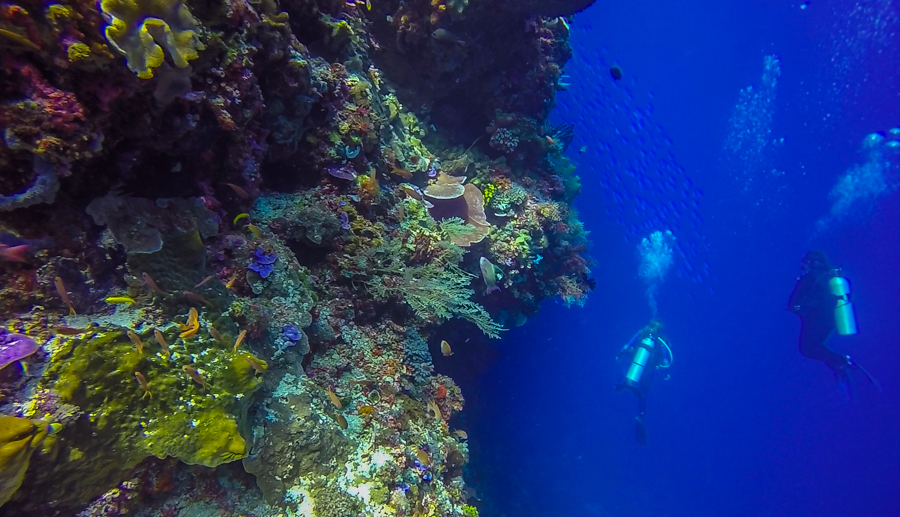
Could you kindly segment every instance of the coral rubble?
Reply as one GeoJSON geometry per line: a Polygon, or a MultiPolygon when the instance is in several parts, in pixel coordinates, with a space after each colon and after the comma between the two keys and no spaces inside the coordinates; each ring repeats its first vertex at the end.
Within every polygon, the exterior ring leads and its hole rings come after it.
{"type": "Polygon", "coordinates": [[[502,0],[288,0],[203,2],[174,0],[64,0],[51,4],[16,0],[0,5],[0,454],[0,503],[4,515],[153,515],[458,516],[479,514],[463,478],[469,455],[466,432],[449,427],[465,402],[455,381],[434,371],[430,351],[447,328],[499,338],[507,327],[523,324],[547,298],[582,305],[591,287],[586,233],[571,205],[581,186],[565,154],[572,128],[547,123],[569,54],[567,16],[591,2],[514,2],[502,0]]]}

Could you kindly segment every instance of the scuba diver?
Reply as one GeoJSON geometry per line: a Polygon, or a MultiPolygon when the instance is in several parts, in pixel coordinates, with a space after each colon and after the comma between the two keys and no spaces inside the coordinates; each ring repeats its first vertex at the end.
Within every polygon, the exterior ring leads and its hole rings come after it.
{"type": "Polygon", "coordinates": [[[842,392],[849,396],[850,384],[849,369],[860,370],[880,390],[880,386],[871,374],[863,368],[848,355],[838,354],[826,346],[826,341],[835,330],[841,335],[850,335],[858,333],[852,304],[849,300],[849,283],[841,275],[840,269],[833,267],[824,251],[812,250],[805,255],[802,261],[802,272],[791,294],[788,304],[788,310],[798,315],[801,320],[801,327],[799,341],[799,349],[802,356],[821,361],[831,369],[842,392]]]}
{"type": "MultiPolygon", "coordinates": [[[[645,425],[646,399],[657,369],[667,369],[673,364],[673,354],[667,343],[660,335],[663,329],[661,320],[654,318],[648,325],[636,333],[628,343],[621,349],[615,359],[619,361],[628,354],[632,354],[632,361],[629,367],[624,381],[616,386],[617,391],[628,389],[634,392],[639,398],[638,414],[636,418],[636,440],[643,445],[647,445],[647,434],[645,425]]],[[[669,380],[668,372],[663,380],[669,380]]]]}

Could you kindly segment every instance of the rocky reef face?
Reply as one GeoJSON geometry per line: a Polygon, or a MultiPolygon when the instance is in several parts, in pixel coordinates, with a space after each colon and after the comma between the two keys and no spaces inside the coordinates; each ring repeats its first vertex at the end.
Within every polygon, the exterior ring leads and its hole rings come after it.
{"type": "Polygon", "coordinates": [[[430,350],[452,355],[451,344],[439,345],[447,331],[498,338],[510,326],[523,325],[546,298],[581,305],[591,288],[586,234],[571,205],[581,186],[565,156],[572,128],[547,123],[556,91],[565,87],[569,15],[590,2],[508,2],[500,0],[154,0],[66,0],[52,4],[23,0],[0,4],[0,443],[0,504],[4,515],[168,515],[445,516],[478,515],[464,480],[468,436],[452,424],[465,399],[451,378],[435,373],[430,350]]]}

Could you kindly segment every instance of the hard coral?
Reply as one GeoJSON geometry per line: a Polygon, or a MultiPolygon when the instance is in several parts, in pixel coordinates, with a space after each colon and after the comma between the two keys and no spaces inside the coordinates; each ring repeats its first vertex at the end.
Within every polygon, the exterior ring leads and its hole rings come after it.
{"type": "Polygon", "coordinates": [[[105,32],[107,39],[114,48],[126,56],[128,67],[142,79],[153,78],[153,69],[159,67],[165,59],[164,49],[178,68],[188,67],[188,62],[198,57],[198,52],[204,48],[198,37],[197,21],[182,0],[102,0],[101,10],[111,18],[110,23],[105,32]]]}

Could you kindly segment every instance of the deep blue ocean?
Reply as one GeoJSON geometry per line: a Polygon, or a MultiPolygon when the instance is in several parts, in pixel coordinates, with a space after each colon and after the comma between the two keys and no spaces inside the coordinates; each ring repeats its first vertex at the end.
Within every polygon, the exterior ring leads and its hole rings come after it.
{"type": "Polygon", "coordinates": [[[583,188],[577,204],[592,238],[596,289],[583,309],[550,304],[524,328],[510,330],[501,342],[457,344],[453,364],[436,357],[437,367],[459,380],[468,401],[460,422],[469,432],[473,460],[467,478],[479,491],[483,516],[559,516],[880,516],[900,516],[900,205],[897,191],[900,159],[891,129],[900,125],[900,4],[889,0],[796,2],[767,0],[752,2],[634,0],[598,3],[576,17],[571,26],[574,57],[566,67],[568,90],[558,93],[555,121],[574,124],[576,136],[567,153],[577,165],[583,188]],[[832,336],[828,346],[854,357],[882,383],[883,395],[855,371],[853,399],[843,397],[829,368],[798,353],[799,319],[785,309],[804,254],[814,248],[825,250],[850,281],[859,328],[857,336],[832,336]],[[627,365],[614,361],[617,352],[651,317],[646,280],[639,275],[641,238],[668,229],[674,236],[672,266],[657,284],[655,298],[675,357],[668,382],[657,379],[648,397],[648,446],[635,442],[636,396],[614,390],[627,365]],[[608,71],[614,64],[624,72],[617,82],[608,71]]]}

